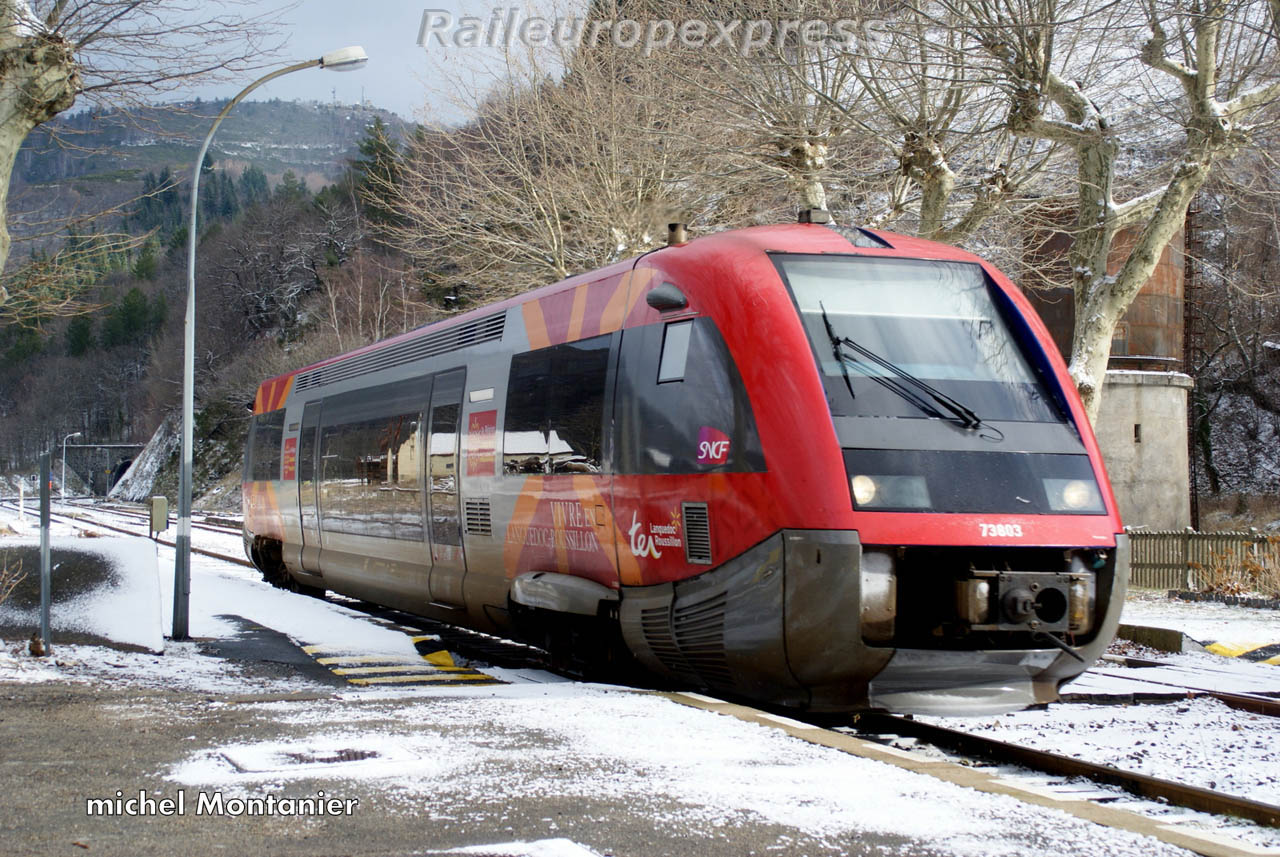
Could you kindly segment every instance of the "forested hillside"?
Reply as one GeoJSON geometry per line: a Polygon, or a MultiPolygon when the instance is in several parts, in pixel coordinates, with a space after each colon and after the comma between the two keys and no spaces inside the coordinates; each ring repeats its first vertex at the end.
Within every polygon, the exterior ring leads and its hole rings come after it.
{"type": "MultiPolygon", "coordinates": [[[[198,435],[209,443],[197,457],[201,488],[234,469],[248,414],[244,407],[260,379],[289,367],[309,353],[321,356],[389,333],[393,305],[395,330],[422,322],[426,310],[402,280],[396,295],[386,292],[383,272],[399,264],[371,241],[360,199],[365,172],[391,149],[391,130],[378,112],[345,108],[341,129],[330,125],[338,110],[271,102],[239,106],[250,114],[229,141],[244,157],[227,162],[207,157],[201,182],[198,260],[198,435]],[[248,156],[258,135],[269,143],[255,148],[269,153],[261,161],[248,156]]],[[[67,199],[83,185],[115,184],[124,202],[81,232],[67,226],[49,250],[28,245],[27,260],[66,257],[72,262],[56,268],[59,277],[73,277],[80,286],[79,311],[66,317],[40,316],[0,327],[0,468],[28,469],[52,436],[77,430],[96,443],[145,443],[178,401],[190,190],[186,177],[194,146],[140,141],[117,126],[93,130],[79,141],[102,150],[81,159],[25,153],[26,177],[72,172],[46,184],[67,199]],[[112,148],[122,146],[125,153],[113,161],[112,148]],[[100,173],[112,164],[135,165],[100,173]]],[[[100,490],[106,473],[131,454],[126,450],[84,459],[100,490]]],[[[164,113],[167,130],[188,128],[192,118],[164,113]]]]}

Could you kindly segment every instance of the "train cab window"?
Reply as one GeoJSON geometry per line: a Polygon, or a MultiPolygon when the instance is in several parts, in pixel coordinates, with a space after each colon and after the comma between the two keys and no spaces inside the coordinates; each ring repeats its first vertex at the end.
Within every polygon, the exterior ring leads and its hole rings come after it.
{"type": "Polygon", "coordinates": [[[612,336],[606,335],[514,355],[510,372],[504,436],[504,472],[509,474],[530,473],[598,473],[603,471],[603,427],[605,394],[612,336]]]}
{"type": "Polygon", "coordinates": [[[248,481],[262,481],[277,480],[281,478],[281,451],[285,414],[284,408],[274,411],[255,415],[251,421],[247,473],[248,481]]]}
{"type": "Polygon", "coordinates": [[[658,375],[658,383],[683,380],[686,368],[690,340],[693,324],[691,320],[666,325],[663,346],[658,375]]]}
{"type": "Polygon", "coordinates": [[[739,373],[716,326],[709,318],[677,323],[686,326],[687,343],[680,348],[684,355],[680,384],[663,371],[669,348],[673,348],[672,325],[657,324],[624,330],[620,350],[615,415],[617,468],[622,473],[691,473],[715,471],[763,471],[766,466],[752,410],[739,373]]]}

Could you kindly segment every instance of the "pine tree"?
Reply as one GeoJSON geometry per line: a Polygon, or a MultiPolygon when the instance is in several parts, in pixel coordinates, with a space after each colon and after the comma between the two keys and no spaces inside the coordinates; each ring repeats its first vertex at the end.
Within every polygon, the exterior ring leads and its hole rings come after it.
{"type": "Polygon", "coordinates": [[[284,174],[279,185],[275,188],[274,195],[276,199],[294,202],[305,201],[310,195],[305,183],[305,179],[300,179],[290,168],[284,174]]]}
{"type": "Polygon", "coordinates": [[[75,357],[82,356],[94,347],[93,326],[92,319],[85,315],[73,317],[65,332],[66,349],[68,356],[75,357]]]}
{"type": "Polygon", "coordinates": [[[380,223],[394,223],[397,218],[391,198],[393,188],[399,177],[399,152],[380,117],[376,117],[358,146],[361,156],[350,163],[366,215],[370,220],[380,223]]]}
{"type": "Polygon", "coordinates": [[[268,181],[264,172],[255,165],[251,165],[242,172],[239,181],[239,190],[240,202],[245,210],[249,209],[266,201],[270,194],[268,181]]]}

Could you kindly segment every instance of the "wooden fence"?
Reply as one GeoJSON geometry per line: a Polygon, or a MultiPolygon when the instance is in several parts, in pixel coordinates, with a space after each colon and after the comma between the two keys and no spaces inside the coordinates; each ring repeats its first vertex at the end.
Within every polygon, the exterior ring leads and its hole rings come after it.
{"type": "Polygon", "coordinates": [[[1208,584],[1208,569],[1214,566],[1239,568],[1243,559],[1251,557],[1258,561],[1280,562],[1280,540],[1260,533],[1256,530],[1245,532],[1199,532],[1189,529],[1178,531],[1129,531],[1132,551],[1130,586],[1162,589],[1203,590],[1208,584]]]}

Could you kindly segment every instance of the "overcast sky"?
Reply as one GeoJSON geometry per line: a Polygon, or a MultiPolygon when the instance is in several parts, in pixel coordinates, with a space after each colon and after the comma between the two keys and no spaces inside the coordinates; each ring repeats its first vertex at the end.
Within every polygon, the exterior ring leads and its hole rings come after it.
{"type": "MultiPolygon", "coordinates": [[[[362,70],[343,73],[309,70],[287,75],[255,91],[250,100],[295,99],[358,103],[362,96],[377,107],[392,110],[404,118],[417,121],[455,121],[462,115],[450,103],[452,86],[441,85],[441,68],[453,75],[465,66],[478,68],[494,60],[496,53],[482,48],[423,49],[416,43],[424,9],[445,9],[458,16],[470,14],[488,19],[494,8],[506,8],[502,0],[308,0],[303,0],[283,16],[287,24],[280,34],[289,40],[280,57],[280,64],[317,57],[329,51],[350,45],[363,45],[371,59],[362,70]]],[[[242,81],[192,90],[189,94],[204,98],[231,97],[253,79],[249,77],[242,81]]],[[[476,72],[471,78],[476,79],[484,72],[476,72]]],[[[510,2],[513,7],[527,4],[510,2]]]]}

